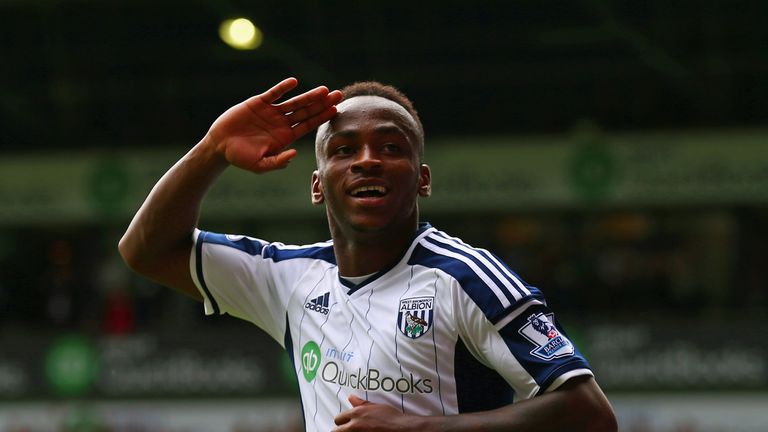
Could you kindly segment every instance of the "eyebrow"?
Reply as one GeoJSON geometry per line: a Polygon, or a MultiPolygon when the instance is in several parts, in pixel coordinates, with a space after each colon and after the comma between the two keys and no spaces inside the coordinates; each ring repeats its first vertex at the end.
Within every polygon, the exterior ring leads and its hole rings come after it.
{"type": "MultiPolygon", "coordinates": [[[[408,138],[408,133],[401,128],[395,125],[389,124],[373,127],[373,133],[377,135],[386,135],[395,134],[404,136],[408,138]]],[[[344,130],[336,131],[329,136],[327,140],[331,140],[335,138],[355,138],[360,135],[360,131],[356,129],[346,129],[344,130]]]]}

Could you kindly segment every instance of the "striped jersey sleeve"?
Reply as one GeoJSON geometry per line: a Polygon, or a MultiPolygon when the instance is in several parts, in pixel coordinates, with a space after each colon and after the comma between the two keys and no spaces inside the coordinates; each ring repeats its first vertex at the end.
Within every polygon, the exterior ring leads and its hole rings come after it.
{"type": "Polygon", "coordinates": [[[306,247],[284,245],[240,235],[226,235],[206,231],[194,230],[194,246],[190,259],[190,271],[194,282],[203,297],[205,314],[228,314],[251,322],[263,329],[278,342],[283,343],[285,331],[285,313],[295,281],[313,264],[332,260],[328,244],[311,245],[306,247]]]}
{"type": "Polygon", "coordinates": [[[452,282],[454,302],[454,313],[462,340],[472,355],[483,364],[497,371],[513,389],[515,400],[528,399],[544,392],[553,390],[572,377],[580,375],[592,375],[589,365],[570,340],[548,307],[541,291],[527,284],[504,263],[487,250],[472,247],[440,231],[435,231],[421,239],[411,261],[441,270],[449,276],[452,282]]]}
{"type": "Polygon", "coordinates": [[[527,285],[501,261],[487,250],[474,248],[440,231],[435,231],[421,239],[418,247],[422,249],[422,264],[442,269],[456,279],[466,293],[482,310],[487,319],[495,324],[501,321],[518,306],[529,301],[543,301],[540,291],[527,285]]]}

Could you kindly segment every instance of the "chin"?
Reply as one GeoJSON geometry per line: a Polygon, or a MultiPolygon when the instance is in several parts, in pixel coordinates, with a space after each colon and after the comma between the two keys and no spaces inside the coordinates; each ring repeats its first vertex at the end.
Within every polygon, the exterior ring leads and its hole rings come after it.
{"type": "Polygon", "coordinates": [[[418,215],[417,211],[407,214],[403,214],[403,212],[389,212],[384,209],[378,209],[376,210],[363,212],[359,211],[341,213],[342,217],[338,218],[334,217],[332,212],[329,212],[329,222],[337,228],[339,233],[347,232],[347,235],[360,234],[365,234],[400,233],[407,230],[415,230],[416,222],[418,215]]]}
{"type": "Polygon", "coordinates": [[[380,223],[365,221],[367,222],[354,222],[350,223],[350,226],[354,231],[366,233],[374,233],[386,231],[389,228],[391,228],[392,224],[384,223],[380,223]]]}
{"type": "Polygon", "coordinates": [[[410,219],[386,219],[386,220],[379,218],[359,218],[358,220],[349,220],[349,226],[355,231],[361,233],[376,233],[400,231],[406,228],[410,230],[412,223],[410,219]]]}

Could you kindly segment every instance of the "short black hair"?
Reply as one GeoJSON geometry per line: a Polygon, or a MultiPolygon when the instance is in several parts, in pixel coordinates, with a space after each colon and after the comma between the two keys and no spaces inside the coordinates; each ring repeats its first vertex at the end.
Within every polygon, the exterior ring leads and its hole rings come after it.
{"type": "Polygon", "coordinates": [[[413,118],[418,128],[417,132],[419,157],[423,159],[424,151],[424,131],[423,126],[417,111],[412,102],[405,94],[394,86],[388,85],[375,81],[365,81],[354,83],[346,86],[340,90],[343,95],[345,100],[358,96],[375,96],[384,98],[392,101],[403,107],[413,118]]]}

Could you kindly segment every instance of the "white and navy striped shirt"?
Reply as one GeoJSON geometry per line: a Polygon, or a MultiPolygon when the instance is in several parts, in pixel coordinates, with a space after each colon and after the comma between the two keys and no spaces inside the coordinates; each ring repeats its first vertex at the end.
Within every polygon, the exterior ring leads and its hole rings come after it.
{"type": "Polygon", "coordinates": [[[356,285],[340,277],[331,242],[302,246],[292,246],[250,238],[196,231],[194,251],[191,258],[191,273],[204,299],[206,314],[229,314],[253,322],[280,343],[292,357],[298,379],[307,431],[327,431],[333,428],[333,417],[350,406],[347,399],[351,393],[373,402],[388,404],[412,415],[447,415],[495,408],[553,390],[571,377],[593,373],[555,320],[539,290],[526,284],[491,252],[472,247],[423,223],[412,243],[399,262],[356,285]]]}

